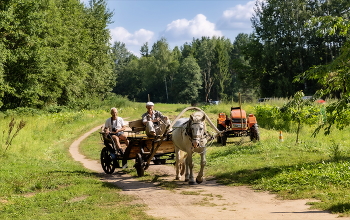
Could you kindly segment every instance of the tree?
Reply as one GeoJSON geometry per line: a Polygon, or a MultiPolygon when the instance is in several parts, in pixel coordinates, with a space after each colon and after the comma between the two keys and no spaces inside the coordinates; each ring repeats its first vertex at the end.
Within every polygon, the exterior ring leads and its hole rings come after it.
{"type": "Polygon", "coordinates": [[[87,29],[90,40],[89,48],[90,55],[86,61],[91,67],[87,72],[88,75],[85,80],[84,87],[84,92],[88,103],[91,96],[95,97],[105,97],[107,92],[110,92],[115,84],[114,80],[116,77],[113,72],[114,65],[111,54],[109,41],[110,37],[109,29],[107,27],[108,24],[111,23],[112,13],[108,11],[106,1],[104,0],[90,0],[90,6],[87,10],[87,19],[84,19],[85,24],[84,24],[87,29]]]}
{"type": "MultiPolygon", "coordinates": [[[[126,64],[126,65],[119,69],[118,74],[118,78],[114,92],[123,96],[125,96],[131,100],[141,101],[139,99],[140,94],[143,92],[146,87],[144,86],[144,82],[142,74],[142,62],[135,57],[127,63],[126,64]]],[[[140,59],[146,59],[148,58],[144,57],[140,59]]]]}
{"type": "Polygon", "coordinates": [[[149,52],[148,43],[149,42],[144,43],[143,47],[142,45],[140,52],[142,57],[143,56],[149,56],[149,52]]]}
{"type": "Polygon", "coordinates": [[[177,102],[194,104],[198,99],[199,95],[199,91],[201,88],[202,83],[200,69],[199,65],[197,64],[195,59],[194,58],[190,56],[190,57],[184,59],[180,65],[178,73],[176,76],[175,81],[175,94],[177,94],[176,99],[177,102]]]}
{"type": "Polygon", "coordinates": [[[336,14],[346,5],[342,4],[337,5],[331,1],[327,1],[317,0],[313,1],[301,0],[281,1],[275,0],[270,0],[257,3],[254,15],[252,21],[256,37],[263,46],[262,54],[261,58],[263,59],[262,66],[260,66],[261,82],[261,93],[266,96],[289,96],[301,89],[310,94],[313,94],[319,86],[315,81],[305,81],[302,85],[300,82],[292,84],[293,78],[315,64],[324,64],[338,55],[339,49],[344,40],[342,37],[322,38],[316,36],[315,29],[303,25],[321,13],[336,14]]]}
{"type": "Polygon", "coordinates": [[[127,76],[128,75],[123,75],[123,72],[126,67],[130,62],[136,58],[132,53],[128,51],[124,43],[120,42],[114,42],[114,43],[111,49],[111,55],[115,65],[114,72],[115,79],[114,77],[115,84],[113,90],[113,92],[120,93],[118,92],[123,92],[124,90],[120,88],[125,83],[123,77],[127,76]],[[119,80],[120,78],[120,82],[119,84],[119,80]]]}
{"type": "Polygon", "coordinates": [[[176,45],[171,53],[171,60],[169,64],[168,80],[169,96],[169,101],[172,103],[176,100],[177,94],[176,92],[173,92],[174,88],[174,80],[178,71],[180,65],[181,59],[182,61],[182,56],[181,52],[177,46],[176,45]]]}
{"type": "Polygon", "coordinates": [[[261,58],[259,58],[261,46],[259,43],[253,44],[255,38],[251,35],[241,33],[238,34],[233,43],[233,48],[231,52],[230,73],[231,78],[230,85],[227,89],[227,94],[231,94],[232,98],[236,97],[238,101],[238,95],[234,95],[240,92],[246,100],[250,99],[251,100],[258,94],[260,93],[260,79],[261,75],[259,74],[261,70],[259,69],[260,63],[261,58]],[[254,55],[253,51],[256,53],[254,55]],[[254,56],[254,59],[251,57],[254,56]],[[254,69],[257,68],[258,70],[254,69]]]}
{"type": "Polygon", "coordinates": [[[161,38],[160,40],[153,44],[152,49],[150,55],[154,57],[156,59],[157,63],[157,68],[155,73],[154,73],[156,76],[156,80],[153,85],[153,89],[152,89],[154,94],[157,99],[164,102],[168,102],[169,100],[168,85],[169,65],[172,61],[171,50],[170,52],[169,46],[165,38],[161,38]],[[164,82],[164,87],[158,82],[161,80],[164,82]]]}
{"type": "Polygon", "coordinates": [[[308,124],[310,125],[317,124],[318,120],[318,117],[320,113],[319,111],[313,104],[314,99],[304,99],[303,97],[305,96],[303,92],[302,91],[298,91],[289,102],[282,106],[281,111],[282,115],[284,115],[284,118],[287,118],[297,123],[297,132],[296,143],[300,142],[299,141],[299,135],[301,128],[303,124],[308,124]]]}
{"type": "MultiPolygon", "coordinates": [[[[342,46],[340,55],[331,62],[325,65],[318,65],[311,68],[307,71],[299,75],[296,79],[297,81],[301,81],[305,79],[314,79],[324,87],[318,91],[320,95],[327,96],[333,96],[338,94],[339,98],[336,102],[330,104],[326,107],[327,117],[327,121],[316,129],[315,134],[317,134],[321,129],[325,129],[325,134],[330,134],[332,126],[335,125],[337,128],[342,129],[350,124],[350,110],[349,112],[350,104],[350,66],[349,62],[350,56],[350,43],[348,41],[342,46]]],[[[349,40],[350,20],[342,17],[332,17],[326,16],[315,18],[310,25],[314,25],[315,23],[319,23],[319,29],[318,34],[323,35],[329,35],[338,34],[346,36],[349,40]]]]}
{"type": "Polygon", "coordinates": [[[216,41],[216,66],[215,75],[217,83],[217,87],[216,85],[218,96],[216,100],[227,100],[227,96],[225,93],[229,83],[230,73],[230,62],[231,58],[230,56],[232,48],[233,50],[233,46],[231,43],[229,39],[222,38],[218,38],[216,41]]]}
{"type": "Polygon", "coordinates": [[[85,107],[91,97],[102,97],[106,92],[111,90],[113,64],[110,54],[108,26],[112,14],[107,11],[105,1],[101,0],[94,0],[90,2],[90,8],[85,8],[83,4],[75,0],[68,0],[64,1],[56,0],[37,1],[31,0],[18,2],[13,0],[0,2],[1,11],[0,16],[0,46],[3,50],[0,59],[0,100],[3,109],[21,107],[37,107],[42,108],[49,105],[64,105],[85,107]]]}
{"type": "Polygon", "coordinates": [[[195,50],[195,57],[200,67],[204,86],[203,85],[204,91],[204,101],[207,102],[210,97],[210,94],[212,90],[212,88],[215,82],[215,77],[213,71],[213,64],[215,56],[215,42],[203,36],[201,40],[198,39],[193,42],[193,46],[195,50]]]}

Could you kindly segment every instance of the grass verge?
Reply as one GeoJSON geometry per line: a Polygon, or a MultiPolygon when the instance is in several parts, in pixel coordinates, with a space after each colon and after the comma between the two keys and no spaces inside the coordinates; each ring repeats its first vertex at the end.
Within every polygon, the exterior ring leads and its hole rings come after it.
{"type": "MultiPolygon", "coordinates": [[[[23,117],[27,125],[22,129],[4,154],[4,140],[7,134],[8,124],[11,119],[7,117],[2,119],[0,126],[2,133],[0,137],[0,161],[1,165],[0,176],[1,181],[0,188],[0,219],[155,219],[145,214],[145,205],[132,203],[134,198],[119,194],[120,190],[111,184],[102,182],[94,173],[82,167],[80,163],[73,161],[68,151],[70,144],[75,139],[93,127],[102,124],[109,116],[109,109],[101,111],[88,111],[57,113],[23,117]]],[[[132,107],[125,111],[138,111],[132,107]]],[[[18,120],[22,116],[17,116],[18,120]]]]}

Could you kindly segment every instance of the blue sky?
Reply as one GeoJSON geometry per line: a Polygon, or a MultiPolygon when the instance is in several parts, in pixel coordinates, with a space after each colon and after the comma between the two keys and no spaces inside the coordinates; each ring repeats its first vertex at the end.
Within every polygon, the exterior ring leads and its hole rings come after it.
{"type": "MultiPolygon", "coordinates": [[[[109,25],[110,32],[112,37],[111,42],[120,41],[124,43],[129,51],[138,56],[141,46],[147,41],[150,50],[154,42],[165,36],[171,50],[176,46],[181,46],[186,42],[190,43],[193,38],[200,38],[203,36],[223,36],[230,39],[233,42],[238,33],[252,33],[252,29],[250,19],[254,11],[255,4],[255,0],[159,0],[106,0],[108,9],[115,14],[112,19],[113,23],[109,25]]],[[[80,0],[88,5],[89,0],[80,0]]]]}

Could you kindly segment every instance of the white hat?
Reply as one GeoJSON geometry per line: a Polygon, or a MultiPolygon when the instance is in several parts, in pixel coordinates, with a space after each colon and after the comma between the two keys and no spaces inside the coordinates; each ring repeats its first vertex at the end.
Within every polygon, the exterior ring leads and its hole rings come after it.
{"type": "Polygon", "coordinates": [[[146,106],[154,106],[154,103],[152,102],[148,102],[147,101],[146,106]]]}

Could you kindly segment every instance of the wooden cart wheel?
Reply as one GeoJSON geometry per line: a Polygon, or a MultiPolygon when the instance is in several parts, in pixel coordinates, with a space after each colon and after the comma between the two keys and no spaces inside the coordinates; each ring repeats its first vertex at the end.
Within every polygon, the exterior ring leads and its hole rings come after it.
{"type": "Polygon", "coordinates": [[[101,165],[103,169],[106,174],[111,174],[114,172],[115,168],[115,161],[118,165],[119,163],[120,162],[116,160],[116,156],[108,147],[104,147],[101,151],[100,157],[101,165]]]}
{"type": "Polygon", "coordinates": [[[140,177],[144,176],[144,162],[142,157],[140,153],[138,153],[136,157],[136,160],[135,167],[139,178],[140,177]]]}

